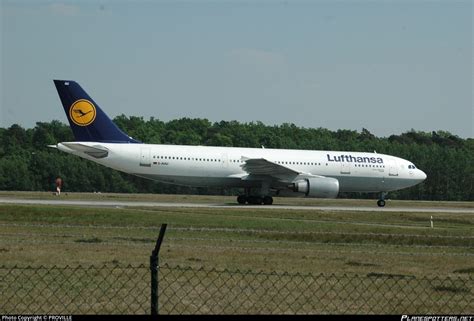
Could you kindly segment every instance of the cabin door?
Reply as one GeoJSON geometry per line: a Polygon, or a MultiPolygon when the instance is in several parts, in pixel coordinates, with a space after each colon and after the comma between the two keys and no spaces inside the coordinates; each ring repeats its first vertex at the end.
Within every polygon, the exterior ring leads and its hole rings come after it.
{"type": "Polygon", "coordinates": [[[140,158],[140,166],[147,167],[151,167],[151,161],[150,152],[151,154],[150,148],[146,147],[142,147],[141,149],[140,158]]]}
{"type": "Polygon", "coordinates": [[[351,172],[351,165],[350,163],[342,162],[341,165],[341,169],[340,173],[343,174],[350,174],[351,172]]]}
{"type": "Polygon", "coordinates": [[[397,163],[394,159],[390,159],[388,164],[389,168],[389,176],[398,176],[398,168],[397,163]]]}
{"type": "Polygon", "coordinates": [[[228,167],[228,157],[227,153],[222,153],[221,156],[221,162],[223,167],[226,168],[228,167]]]}

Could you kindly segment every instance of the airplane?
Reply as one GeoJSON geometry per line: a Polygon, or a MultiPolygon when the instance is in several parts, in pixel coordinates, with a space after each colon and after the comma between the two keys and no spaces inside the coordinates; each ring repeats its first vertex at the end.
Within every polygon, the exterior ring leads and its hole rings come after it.
{"type": "Polygon", "coordinates": [[[84,158],[110,168],[144,178],[172,184],[201,187],[235,187],[245,191],[237,197],[238,204],[269,205],[273,203],[273,196],[298,196],[320,198],[336,198],[340,192],[377,192],[380,196],[376,204],[380,207],[385,207],[385,198],[388,192],[410,187],[423,182],[427,176],[410,161],[390,155],[362,152],[302,150],[228,147],[146,144],[127,135],[109,118],[99,106],[82,88],[77,82],[70,80],[53,80],[75,138],[74,142],[63,142],[50,146],[64,152],[84,158]]]}

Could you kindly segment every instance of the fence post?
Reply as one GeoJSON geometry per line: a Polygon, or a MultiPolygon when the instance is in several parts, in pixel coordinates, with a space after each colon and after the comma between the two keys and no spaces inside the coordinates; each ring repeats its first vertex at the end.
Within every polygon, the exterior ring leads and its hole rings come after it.
{"type": "Polygon", "coordinates": [[[162,224],[160,230],[158,238],[154,249],[150,258],[151,283],[151,315],[158,315],[158,280],[159,258],[159,253],[164,236],[168,224],[162,224]]]}

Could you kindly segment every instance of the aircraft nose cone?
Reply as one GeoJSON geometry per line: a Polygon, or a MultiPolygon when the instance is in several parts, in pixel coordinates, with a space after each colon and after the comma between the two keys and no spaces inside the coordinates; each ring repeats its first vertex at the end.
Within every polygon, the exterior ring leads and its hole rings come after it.
{"type": "Polygon", "coordinates": [[[419,175],[418,175],[421,183],[423,181],[427,178],[427,176],[423,171],[419,170],[419,175]]]}

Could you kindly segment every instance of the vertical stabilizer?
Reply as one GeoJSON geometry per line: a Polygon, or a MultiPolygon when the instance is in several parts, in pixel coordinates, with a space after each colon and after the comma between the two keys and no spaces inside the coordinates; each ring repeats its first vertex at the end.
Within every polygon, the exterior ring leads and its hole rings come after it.
{"type": "Polygon", "coordinates": [[[76,141],[89,141],[109,143],[142,143],[130,137],[117,127],[112,121],[93,100],[81,87],[78,83],[68,80],[54,80],[54,82],[76,141]]]}

